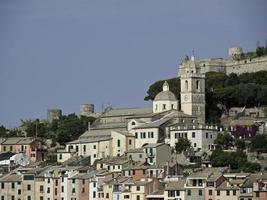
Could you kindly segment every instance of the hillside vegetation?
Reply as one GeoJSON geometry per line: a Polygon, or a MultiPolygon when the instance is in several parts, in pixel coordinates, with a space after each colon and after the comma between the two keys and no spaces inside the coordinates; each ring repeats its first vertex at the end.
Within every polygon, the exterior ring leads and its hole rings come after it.
{"type": "MultiPolygon", "coordinates": [[[[253,73],[246,73],[239,75],[233,74],[227,75],[221,72],[210,72],[206,73],[206,115],[206,119],[208,123],[219,123],[220,116],[223,112],[227,112],[228,109],[232,107],[251,107],[258,106],[267,105],[267,71],[260,71],[253,73]]],[[[145,100],[153,100],[158,93],[162,90],[162,85],[165,80],[157,81],[150,86],[147,92],[148,95],[145,98],[145,100]]],[[[180,79],[178,78],[167,79],[171,90],[176,96],[179,101],[180,99],[180,79]]]]}

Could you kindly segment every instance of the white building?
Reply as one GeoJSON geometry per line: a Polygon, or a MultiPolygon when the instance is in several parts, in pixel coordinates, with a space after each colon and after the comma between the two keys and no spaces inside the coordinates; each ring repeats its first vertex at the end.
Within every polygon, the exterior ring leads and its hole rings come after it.
{"type": "Polygon", "coordinates": [[[177,110],[178,108],[178,101],[175,95],[170,91],[169,90],[169,85],[166,80],[163,85],[163,88],[162,92],[158,93],[155,98],[153,102],[153,113],[158,113],[170,110],[177,110]]]}
{"type": "Polygon", "coordinates": [[[191,142],[191,146],[193,147],[195,151],[199,150],[203,151],[207,151],[214,150],[215,148],[214,141],[217,137],[218,133],[218,128],[215,126],[208,126],[198,125],[194,126],[180,125],[174,125],[170,127],[170,129],[169,138],[166,138],[165,141],[166,143],[170,144],[171,147],[175,147],[175,145],[179,140],[181,138],[186,138],[191,142]]]}
{"type": "Polygon", "coordinates": [[[100,137],[96,137],[80,138],[80,139],[69,142],[66,146],[66,150],[70,152],[70,151],[75,150],[78,154],[78,156],[90,157],[90,165],[93,165],[94,161],[98,159],[104,158],[108,156],[111,156],[112,152],[111,148],[112,144],[112,138],[109,136],[98,136],[100,137]]]}

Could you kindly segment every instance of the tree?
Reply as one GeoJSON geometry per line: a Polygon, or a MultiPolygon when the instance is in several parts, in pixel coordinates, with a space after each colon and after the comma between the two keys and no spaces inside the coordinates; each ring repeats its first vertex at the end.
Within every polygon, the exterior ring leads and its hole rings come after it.
{"type": "Polygon", "coordinates": [[[265,51],[264,47],[260,46],[256,48],[256,52],[257,56],[263,56],[264,55],[264,51],[265,51]]]}
{"type": "Polygon", "coordinates": [[[6,134],[7,130],[2,124],[0,127],[0,137],[6,137],[6,134]]]}
{"type": "Polygon", "coordinates": [[[93,123],[93,121],[96,119],[92,117],[87,117],[83,116],[79,118],[78,116],[74,114],[70,114],[70,115],[61,117],[53,123],[54,128],[57,127],[56,130],[56,141],[60,143],[61,144],[65,144],[65,143],[76,139],[83,133],[88,129],[88,122],[93,123]]]}
{"type": "Polygon", "coordinates": [[[267,152],[267,139],[265,135],[256,135],[251,141],[251,151],[255,151],[259,153],[262,152],[267,152]]]}
{"type": "Polygon", "coordinates": [[[175,145],[175,149],[177,153],[182,153],[184,151],[188,150],[191,146],[191,142],[186,138],[180,138],[176,144],[175,145]]]}
{"type": "Polygon", "coordinates": [[[236,139],[234,142],[236,147],[237,147],[238,150],[243,151],[246,147],[245,141],[241,139],[236,139]]]}
{"type": "Polygon", "coordinates": [[[233,147],[233,141],[234,141],[232,137],[229,133],[225,132],[224,133],[220,133],[217,138],[216,138],[214,142],[219,148],[224,149],[230,149],[228,148],[233,147]]]}
{"type": "Polygon", "coordinates": [[[253,173],[261,171],[261,165],[258,163],[257,163],[248,162],[244,164],[241,169],[245,172],[248,173],[253,173]]]}

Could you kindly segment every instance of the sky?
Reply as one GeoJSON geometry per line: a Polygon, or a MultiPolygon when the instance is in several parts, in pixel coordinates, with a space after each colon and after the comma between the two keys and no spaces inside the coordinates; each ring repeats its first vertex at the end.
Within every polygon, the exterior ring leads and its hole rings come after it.
{"type": "Polygon", "coordinates": [[[255,50],[257,42],[264,45],[267,38],[267,0],[127,0],[0,0],[0,124],[10,128],[20,126],[20,119],[42,119],[46,118],[48,108],[61,108],[64,114],[79,113],[80,104],[87,103],[94,103],[96,111],[101,111],[103,106],[111,106],[115,108],[128,107],[147,107],[152,104],[143,100],[149,85],[158,80],[176,77],[179,63],[183,55],[190,55],[193,49],[197,58],[220,57],[227,57],[228,48],[234,46],[241,46],[246,52],[255,50]]]}

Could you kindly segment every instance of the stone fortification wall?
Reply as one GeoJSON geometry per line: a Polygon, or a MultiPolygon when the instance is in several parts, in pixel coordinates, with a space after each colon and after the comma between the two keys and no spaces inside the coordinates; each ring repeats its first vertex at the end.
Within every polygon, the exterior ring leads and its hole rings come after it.
{"type": "Polygon", "coordinates": [[[235,74],[250,73],[260,71],[267,71],[267,56],[264,56],[262,57],[250,59],[247,59],[239,61],[235,61],[229,60],[226,64],[226,74],[237,73],[235,74]]]}

